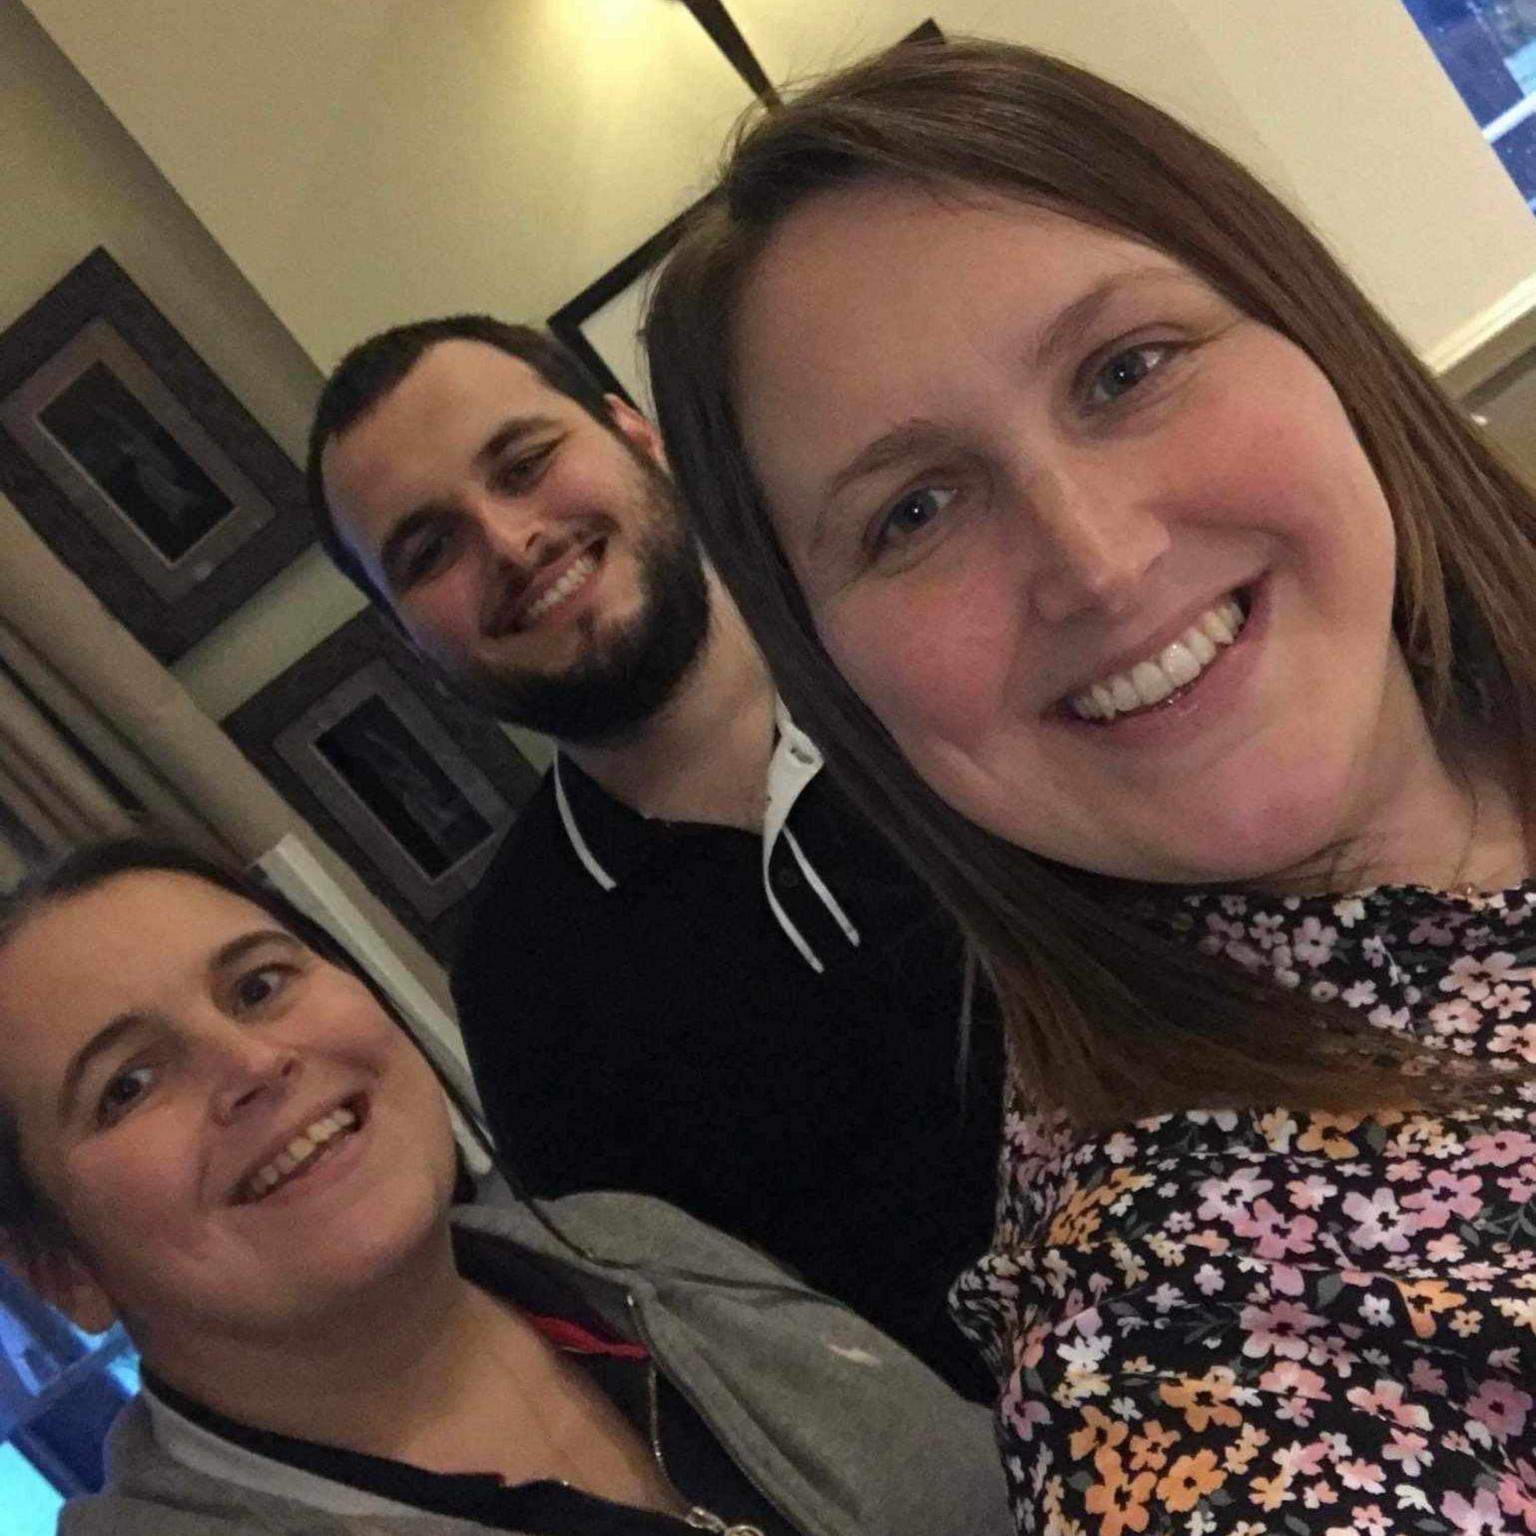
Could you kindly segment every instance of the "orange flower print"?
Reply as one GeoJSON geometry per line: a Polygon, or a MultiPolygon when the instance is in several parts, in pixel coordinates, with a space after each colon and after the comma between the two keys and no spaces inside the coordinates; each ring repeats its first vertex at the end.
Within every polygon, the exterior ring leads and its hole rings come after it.
{"type": "Polygon", "coordinates": [[[1084,1507],[1089,1513],[1100,1516],[1099,1536],[1120,1536],[1123,1531],[1139,1532],[1146,1529],[1148,1522],[1147,1500],[1156,1482],[1156,1474],[1148,1471],[1127,1479],[1120,1454],[1105,1446],[1095,1455],[1095,1465],[1101,1480],[1089,1486],[1084,1496],[1084,1507]]]}
{"type": "Polygon", "coordinates": [[[1132,1470],[1149,1469],[1160,1472],[1166,1464],[1168,1451],[1177,1441],[1178,1437],[1173,1431],[1165,1430],[1157,1420],[1147,1420],[1142,1426],[1141,1432],[1132,1437],[1129,1444],[1132,1470]]]}
{"type": "Polygon", "coordinates": [[[1411,1324],[1415,1335],[1423,1340],[1432,1337],[1436,1331],[1435,1314],[1459,1308],[1466,1299],[1465,1295],[1451,1291],[1445,1281],[1425,1279],[1411,1282],[1394,1281],[1409,1310],[1411,1324]]]}
{"type": "Polygon", "coordinates": [[[1103,1448],[1116,1449],[1129,1435],[1129,1426],[1123,1422],[1112,1421],[1096,1407],[1088,1405],[1083,1408],[1083,1426],[1073,1432],[1070,1438],[1070,1449],[1073,1459],[1081,1460],[1103,1448]]]}
{"type": "Polygon", "coordinates": [[[1234,1429],[1241,1421],[1241,1414],[1230,1404],[1236,1379],[1231,1368],[1217,1365],[1201,1377],[1184,1377],[1177,1381],[1161,1383],[1158,1392],[1164,1402],[1183,1411],[1186,1423],[1194,1433],[1203,1433],[1212,1423],[1234,1429]]]}
{"type": "Polygon", "coordinates": [[[1309,1116],[1305,1128],[1296,1144],[1298,1150],[1305,1152],[1321,1151],[1329,1158],[1335,1160],[1353,1159],[1359,1156],[1359,1147],[1344,1134],[1357,1128],[1362,1122],[1363,1117],[1357,1114],[1339,1114],[1316,1112],[1309,1116]]]}
{"type": "Polygon", "coordinates": [[[1220,1469],[1215,1451],[1204,1449],[1192,1455],[1181,1455],[1157,1484],[1157,1493],[1169,1511],[1182,1512],[1191,1510],[1200,1498],[1219,1489],[1226,1480],[1226,1473],[1220,1469]]]}

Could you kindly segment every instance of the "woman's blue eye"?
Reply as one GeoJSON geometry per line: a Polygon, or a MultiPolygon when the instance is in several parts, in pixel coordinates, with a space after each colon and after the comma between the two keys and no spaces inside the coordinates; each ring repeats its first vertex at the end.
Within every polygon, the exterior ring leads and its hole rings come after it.
{"type": "Polygon", "coordinates": [[[889,509],[882,522],[877,534],[877,547],[913,536],[930,523],[953,499],[956,494],[955,488],[925,487],[903,497],[889,509]]]}
{"type": "Polygon", "coordinates": [[[148,1089],[152,1067],[141,1065],[117,1073],[106,1085],[98,1102],[97,1117],[99,1123],[107,1124],[121,1117],[148,1089]]]}
{"type": "Polygon", "coordinates": [[[1128,349],[1112,357],[1094,375],[1089,391],[1094,403],[1112,402],[1134,389],[1165,361],[1170,349],[1164,345],[1144,345],[1128,349]]]}

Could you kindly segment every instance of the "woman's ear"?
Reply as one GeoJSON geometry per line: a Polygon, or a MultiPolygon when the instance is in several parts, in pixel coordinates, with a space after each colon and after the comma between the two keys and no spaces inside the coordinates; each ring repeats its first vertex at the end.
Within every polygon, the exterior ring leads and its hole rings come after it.
{"type": "Polygon", "coordinates": [[[634,447],[664,470],[668,467],[659,433],[653,423],[619,395],[610,393],[603,397],[616,430],[634,447]]]}
{"type": "Polygon", "coordinates": [[[117,1319],[117,1309],[83,1263],[67,1249],[55,1249],[39,1253],[24,1253],[8,1235],[0,1232],[0,1263],[50,1305],[87,1333],[98,1334],[106,1331],[117,1319]]]}

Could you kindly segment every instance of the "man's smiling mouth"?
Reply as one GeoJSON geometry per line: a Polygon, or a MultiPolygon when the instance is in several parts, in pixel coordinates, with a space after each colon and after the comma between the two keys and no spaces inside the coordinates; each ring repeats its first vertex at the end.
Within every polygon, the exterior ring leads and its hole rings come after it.
{"type": "Polygon", "coordinates": [[[1103,676],[1063,701],[1065,710],[1078,719],[1102,726],[1156,707],[1189,689],[1236,639],[1246,625],[1250,604],[1239,589],[1201,613],[1177,639],[1126,668],[1103,676]]]}

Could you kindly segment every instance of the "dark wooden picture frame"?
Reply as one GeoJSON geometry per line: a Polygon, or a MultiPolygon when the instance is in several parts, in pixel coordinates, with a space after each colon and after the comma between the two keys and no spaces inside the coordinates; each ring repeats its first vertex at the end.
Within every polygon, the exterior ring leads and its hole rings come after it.
{"type": "Polygon", "coordinates": [[[379,613],[364,610],[227,717],[222,726],[248,758],[436,957],[450,962],[469,901],[504,835],[541,778],[497,723],[466,703],[419,658],[379,613]]]}
{"type": "MultiPolygon", "coordinates": [[[[546,327],[581,361],[604,390],[649,413],[652,402],[640,397],[639,368],[631,357],[614,355],[611,344],[606,356],[602,349],[598,327],[594,324],[611,305],[621,305],[620,316],[638,314],[643,306],[644,290],[699,208],[709,201],[707,194],[647,239],[548,318],[546,327]]],[[[907,44],[942,44],[946,37],[932,17],[921,23],[901,40],[907,44]]],[[[770,111],[779,104],[770,87],[748,71],[743,74],[770,111]]],[[[740,71],[741,66],[718,36],[716,40],[740,71]]],[[[719,12],[720,6],[689,7],[697,12],[719,12]]],[[[716,36],[704,14],[700,22],[716,36]]],[[[638,334],[630,337],[638,355],[638,334]]]]}
{"type": "Polygon", "coordinates": [[[313,540],[302,475],[296,466],[105,250],[97,247],[0,336],[0,488],[60,557],[159,660],[171,662],[248,599],[313,540]]]}

